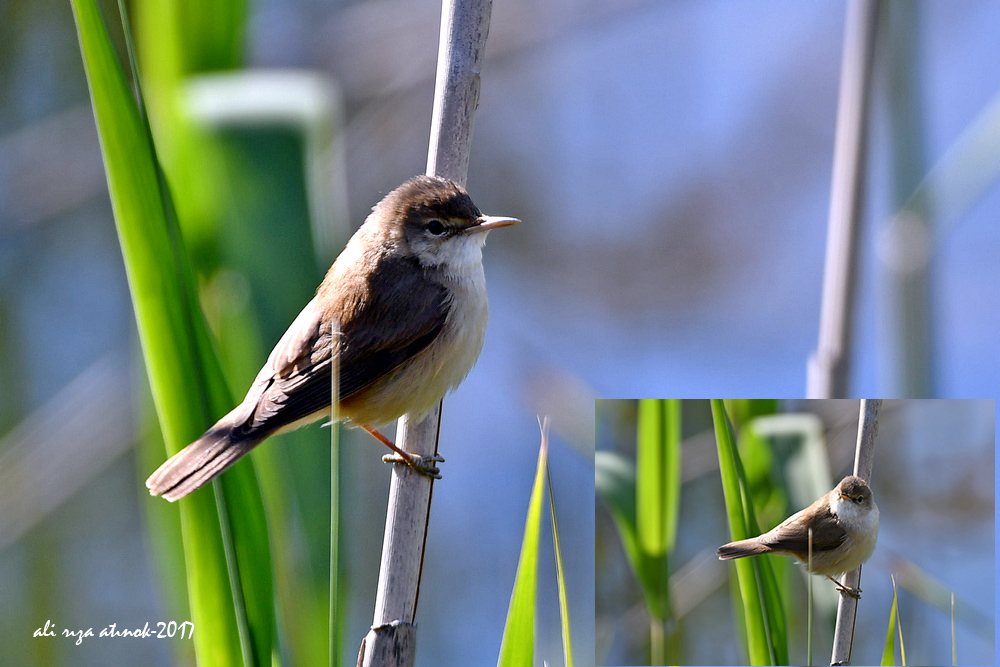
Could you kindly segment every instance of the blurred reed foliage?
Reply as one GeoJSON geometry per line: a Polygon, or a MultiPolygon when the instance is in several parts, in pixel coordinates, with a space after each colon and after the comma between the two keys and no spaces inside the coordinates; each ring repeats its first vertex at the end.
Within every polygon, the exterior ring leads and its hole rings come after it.
{"type": "MultiPolygon", "coordinates": [[[[194,277],[180,235],[165,173],[160,168],[137,81],[134,96],[96,4],[89,0],[72,3],[106,168],[109,187],[155,407],[168,452],[177,452],[233,405],[196,296],[194,277]]],[[[245,461],[213,486],[214,494],[200,493],[179,504],[190,616],[195,625],[194,646],[200,665],[263,665],[271,662],[274,648],[274,616],[271,587],[271,566],[266,521],[252,465],[245,461]]],[[[134,58],[129,30],[124,31],[133,70],[134,58]]],[[[176,526],[176,522],[163,522],[164,530],[176,526]]]]}
{"type": "MultiPolygon", "coordinates": [[[[784,413],[780,400],[598,400],[597,417],[598,438],[619,442],[617,450],[601,449],[596,452],[596,492],[608,510],[626,562],[641,594],[651,631],[639,650],[648,651],[648,664],[685,663],[685,617],[710,596],[724,579],[717,576],[716,568],[729,567],[737,576],[729,578],[733,615],[743,653],[751,663],[788,664],[790,637],[804,636],[805,616],[796,596],[787,594],[797,571],[784,558],[759,558],[734,561],[731,566],[715,565],[714,548],[699,548],[696,536],[705,517],[696,505],[685,505],[684,496],[700,497],[721,487],[732,541],[761,533],[832,487],[822,421],[808,412],[784,413]],[[720,484],[710,482],[718,464],[720,484]],[[634,451],[628,439],[635,437],[634,451]]],[[[609,592],[601,587],[601,573],[612,566],[598,558],[598,618],[617,624],[614,631],[640,644],[632,618],[608,619],[609,592]]],[[[823,623],[831,619],[836,607],[836,596],[816,591],[823,623]]],[[[606,550],[598,543],[598,556],[606,550]]]]}
{"type": "MultiPolygon", "coordinates": [[[[148,124],[140,96],[138,105],[95,3],[83,0],[74,6],[118,226],[157,414],[169,454],[178,451],[234,405],[227,386],[241,392],[256,372],[259,362],[321,278],[311,240],[304,141],[315,136],[286,119],[277,125],[267,113],[259,124],[244,115],[242,124],[205,123],[190,108],[188,90],[198,73],[237,68],[241,62],[247,3],[234,1],[198,5],[144,2],[135,5],[143,88],[149,103],[148,124]],[[209,335],[206,316],[219,346],[209,335]]],[[[327,460],[328,440],[321,431],[286,435],[299,442],[282,457],[265,447],[253,452],[261,482],[259,488],[249,459],[217,482],[218,505],[207,491],[173,507],[160,502],[148,503],[151,530],[175,616],[196,621],[195,646],[199,664],[270,664],[284,654],[299,664],[327,664],[329,520],[324,509],[329,469],[315,462],[327,460]],[[275,607],[286,641],[277,646],[275,607]],[[269,542],[282,545],[271,561],[269,542]],[[241,577],[242,585],[230,587],[229,578],[241,577]],[[176,545],[183,543],[184,558],[181,562],[176,545]]],[[[163,445],[151,440],[142,458],[148,463],[164,460],[163,445]]],[[[329,125],[337,104],[322,105],[329,125]]]]}

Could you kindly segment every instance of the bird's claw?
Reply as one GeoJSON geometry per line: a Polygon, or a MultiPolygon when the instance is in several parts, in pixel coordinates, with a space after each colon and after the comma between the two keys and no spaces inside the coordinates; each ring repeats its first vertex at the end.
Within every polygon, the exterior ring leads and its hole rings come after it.
{"type": "Polygon", "coordinates": [[[850,596],[857,600],[859,600],[861,596],[862,588],[854,589],[841,585],[837,588],[841,593],[845,593],[850,596]]]}
{"type": "Polygon", "coordinates": [[[390,463],[400,463],[408,465],[411,469],[418,473],[433,479],[442,479],[439,467],[435,464],[446,460],[438,454],[427,456],[419,456],[411,454],[404,456],[398,453],[390,453],[382,457],[383,462],[390,463]]]}

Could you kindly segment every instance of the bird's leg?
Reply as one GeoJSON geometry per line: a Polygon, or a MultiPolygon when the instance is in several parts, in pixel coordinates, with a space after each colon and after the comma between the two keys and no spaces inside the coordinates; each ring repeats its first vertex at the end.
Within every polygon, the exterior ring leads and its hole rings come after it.
{"type": "Polygon", "coordinates": [[[401,449],[385,436],[371,426],[362,424],[361,427],[383,444],[391,449],[394,453],[383,456],[383,461],[393,463],[404,463],[418,473],[434,479],[441,479],[440,471],[436,463],[444,462],[444,458],[437,454],[430,456],[418,456],[407,452],[401,449]]]}
{"type": "Polygon", "coordinates": [[[860,593],[863,591],[859,588],[857,589],[853,589],[845,586],[835,579],[834,579],[828,575],[825,576],[836,584],[839,591],[846,593],[852,597],[856,599],[860,599],[860,593]]]}

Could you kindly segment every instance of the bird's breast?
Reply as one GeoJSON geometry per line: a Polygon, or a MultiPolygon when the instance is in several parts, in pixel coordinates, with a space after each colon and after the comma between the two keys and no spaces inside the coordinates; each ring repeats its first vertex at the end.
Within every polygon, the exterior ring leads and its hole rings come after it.
{"type": "Polygon", "coordinates": [[[469,279],[450,281],[449,312],[441,331],[429,345],[415,356],[356,394],[341,403],[341,415],[355,424],[381,425],[396,420],[403,414],[411,414],[419,418],[434,408],[445,395],[461,383],[474,365],[483,347],[488,316],[488,306],[484,280],[469,279]]]}

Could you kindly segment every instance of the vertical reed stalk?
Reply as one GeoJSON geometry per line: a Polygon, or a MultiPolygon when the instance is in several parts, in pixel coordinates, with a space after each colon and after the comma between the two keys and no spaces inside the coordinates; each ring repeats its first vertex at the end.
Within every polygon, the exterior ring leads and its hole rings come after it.
{"type": "Polygon", "coordinates": [[[852,313],[856,289],[858,235],[863,206],[870,86],[874,59],[876,28],[879,10],[879,0],[852,0],[847,15],[839,97],[830,206],[818,345],[808,363],[807,376],[807,397],[812,398],[837,398],[846,396],[851,345],[852,313]]]}
{"type": "MultiPolygon", "coordinates": [[[[882,400],[864,399],[861,401],[855,463],[853,474],[869,482],[873,468],[874,444],[878,431],[878,414],[882,400]]],[[[850,664],[858,600],[849,595],[841,594],[839,601],[831,664],[836,665],[850,664]]],[[[855,570],[847,573],[841,581],[845,587],[860,590],[861,566],[855,570]]]]}
{"type": "MultiPolygon", "coordinates": [[[[362,644],[358,665],[412,665],[415,658],[415,617],[430,508],[433,481],[403,465],[395,465],[392,475],[378,591],[372,628],[362,644]]],[[[474,114],[479,100],[481,70],[491,10],[491,0],[443,0],[438,63],[427,169],[428,174],[449,179],[464,185],[466,181],[474,114]]],[[[437,453],[441,414],[441,404],[419,423],[404,415],[397,424],[397,443],[402,449],[418,456],[429,456],[437,453]]]]}

